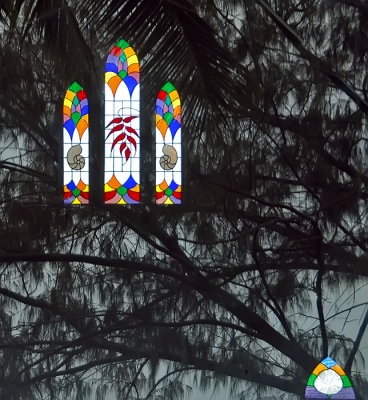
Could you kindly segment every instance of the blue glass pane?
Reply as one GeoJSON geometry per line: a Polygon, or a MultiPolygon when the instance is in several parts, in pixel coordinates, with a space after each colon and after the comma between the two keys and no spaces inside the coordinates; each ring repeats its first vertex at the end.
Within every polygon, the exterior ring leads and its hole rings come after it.
{"type": "Polygon", "coordinates": [[[129,92],[131,96],[134,90],[137,85],[137,81],[132,77],[128,75],[124,78],[124,82],[126,85],[129,91],[129,92]]]}
{"type": "Polygon", "coordinates": [[[323,363],[327,368],[331,368],[332,366],[336,365],[336,363],[332,358],[328,357],[327,357],[322,361],[322,365],[323,363]]]}
{"type": "Polygon", "coordinates": [[[71,203],[75,200],[75,196],[72,196],[67,199],[64,199],[64,204],[73,204],[71,203]]]}
{"type": "Polygon", "coordinates": [[[130,189],[134,188],[137,184],[137,183],[131,175],[128,179],[128,180],[122,185],[128,189],[130,189]]]}
{"type": "Polygon", "coordinates": [[[73,120],[71,119],[70,119],[64,123],[64,126],[67,131],[69,133],[71,140],[74,132],[76,128],[76,126],[73,120]]]}
{"type": "Polygon", "coordinates": [[[124,201],[129,204],[139,204],[139,202],[131,198],[128,194],[127,192],[123,197],[124,201]]]}
{"type": "Polygon", "coordinates": [[[162,110],[163,108],[165,103],[164,102],[164,101],[158,98],[156,102],[156,106],[159,106],[162,110]]]}
{"type": "Polygon", "coordinates": [[[88,105],[87,105],[83,107],[81,111],[81,116],[85,115],[89,113],[89,109],[88,105]]]}
{"type": "Polygon", "coordinates": [[[66,185],[69,190],[72,191],[76,188],[76,186],[73,180],[71,181],[66,185]]]}
{"type": "Polygon", "coordinates": [[[170,128],[172,135],[173,139],[177,131],[181,126],[181,124],[177,121],[174,118],[170,124],[170,128]]]}
{"type": "Polygon", "coordinates": [[[171,196],[170,199],[174,204],[181,204],[181,199],[177,199],[175,196],[171,196]]]}
{"type": "Polygon", "coordinates": [[[111,54],[109,54],[107,58],[106,64],[107,63],[116,64],[117,66],[119,59],[119,58],[111,54]]]}
{"type": "Polygon", "coordinates": [[[172,181],[170,185],[169,184],[169,188],[173,191],[175,191],[178,187],[178,183],[177,185],[175,181],[172,181]]]}
{"type": "Polygon", "coordinates": [[[110,63],[106,63],[105,68],[105,72],[113,72],[117,74],[118,74],[118,66],[116,64],[110,63]]]}
{"type": "Polygon", "coordinates": [[[88,106],[88,102],[87,98],[85,98],[80,102],[81,108],[82,108],[86,106],[87,104],[88,106]]]}

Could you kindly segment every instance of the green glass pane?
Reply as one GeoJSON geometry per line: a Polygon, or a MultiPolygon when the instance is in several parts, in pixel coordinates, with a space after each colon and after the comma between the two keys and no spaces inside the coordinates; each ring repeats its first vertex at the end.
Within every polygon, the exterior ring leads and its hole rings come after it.
{"type": "Polygon", "coordinates": [[[79,101],[78,97],[76,95],[73,100],[73,103],[76,107],[78,105],[79,101]]]}
{"type": "Polygon", "coordinates": [[[130,47],[130,45],[124,40],[122,39],[116,43],[116,46],[121,48],[124,49],[130,47]]]}
{"type": "Polygon", "coordinates": [[[76,188],[72,191],[73,196],[78,197],[80,194],[80,190],[76,188]]]}
{"type": "Polygon", "coordinates": [[[117,190],[118,194],[121,194],[119,195],[124,196],[127,192],[128,191],[127,188],[126,188],[123,186],[119,187],[117,190]]]}
{"type": "Polygon", "coordinates": [[[73,122],[76,124],[79,122],[80,118],[81,118],[80,113],[76,112],[74,112],[71,117],[72,117],[73,122]]]}
{"type": "Polygon", "coordinates": [[[74,82],[69,88],[69,90],[73,91],[75,93],[80,92],[78,91],[83,90],[81,86],[76,82],[74,82]]]}
{"type": "Polygon", "coordinates": [[[122,63],[124,63],[126,60],[127,59],[125,53],[124,52],[119,56],[121,57],[119,57],[122,63]]]}
{"type": "Polygon", "coordinates": [[[343,382],[343,387],[350,387],[352,386],[350,381],[348,377],[346,375],[342,375],[344,376],[341,376],[341,378],[343,382]]]}
{"type": "Polygon", "coordinates": [[[165,102],[167,106],[170,106],[172,103],[170,96],[167,96],[165,102]]]}
{"type": "Polygon", "coordinates": [[[164,120],[166,121],[167,125],[170,125],[171,121],[172,123],[173,118],[174,118],[172,113],[170,112],[166,112],[164,115],[164,120]]]}
{"type": "Polygon", "coordinates": [[[119,75],[121,79],[123,79],[127,76],[127,72],[125,70],[121,70],[123,71],[120,71],[118,75],[119,75]]]}
{"type": "Polygon", "coordinates": [[[315,379],[316,381],[317,376],[313,374],[311,374],[307,383],[307,386],[313,386],[314,384],[315,379]]]}
{"type": "Polygon", "coordinates": [[[168,187],[165,191],[165,195],[169,197],[173,194],[173,190],[172,190],[169,188],[168,187]]]}
{"type": "Polygon", "coordinates": [[[174,86],[170,83],[172,82],[168,82],[163,86],[162,90],[167,91],[165,92],[169,93],[173,91],[176,90],[174,86]]]}

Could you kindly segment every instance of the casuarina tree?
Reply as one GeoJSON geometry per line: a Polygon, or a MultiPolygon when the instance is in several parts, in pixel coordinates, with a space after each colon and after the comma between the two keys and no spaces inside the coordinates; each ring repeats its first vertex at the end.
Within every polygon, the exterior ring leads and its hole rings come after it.
{"type": "MultiPolygon", "coordinates": [[[[307,382],[317,390],[320,384],[307,380],[323,358],[332,357],[348,376],[341,385],[351,382],[356,398],[362,400],[368,387],[366,366],[368,310],[367,153],[367,94],[368,6],[361,0],[277,0],[222,1],[126,0],[106,2],[62,0],[3,0],[1,5],[0,192],[1,209],[0,246],[0,394],[5,399],[175,399],[200,390],[227,390],[234,399],[304,399],[307,382]],[[168,80],[179,91],[182,107],[182,204],[164,205],[155,203],[156,134],[155,109],[157,95],[168,80]],[[65,92],[76,81],[89,99],[89,204],[72,205],[63,203],[63,104],[65,92]],[[121,38],[134,48],[140,65],[140,132],[130,126],[133,118],[122,115],[105,120],[104,71],[107,55],[121,38]],[[106,130],[120,136],[109,145],[131,160],[131,145],[140,141],[140,203],[132,205],[104,203],[105,134],[106,130]],[[134,143],[126,138],[128,126],[134,143]]],[[[178,152],[166,147],[164,155],[178,158],[178,152]]],[[[174,167],[176,161],[165,161],[167,170],[174,167]]],[[[85,167],[81,158],[75,169],[85,167]]]]}

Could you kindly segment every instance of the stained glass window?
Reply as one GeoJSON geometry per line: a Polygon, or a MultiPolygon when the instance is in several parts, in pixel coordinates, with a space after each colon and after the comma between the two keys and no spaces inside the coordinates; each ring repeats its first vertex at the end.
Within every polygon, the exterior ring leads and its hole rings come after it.
{"type": "Polygon", "coordinates": [[[181,121],[181,104],[179,94],[173,85],[168,81],[162,88],[159,93],[156,102],[156,204],[181,204],[182,180],[182,170],[181,121]]]}
{"type": "Polygon", "coordinates": [[[64,146],[63,151],[64,177],[64,204],[89,204],[89,113],[87,96],[81,86],[75,81],[67,91],[64,99],[63,108],[63,142],[64,146]]]}
{"type": "Polygon", "coordinates": [[[356,400],[355,394],[349,379],[341,367],[331,358],[327,357],[319,363],[310,376],[306,386],[305,395],[305,399],[324,400],[322,399],[339,400],[356,400]]]}
{"type": "Polygon", "coordinates": [[[138,58],[131,46],[125,40],[119,40],[108,55],[105,67],[105,176],[104,181],[105,203],[114,204],[134,204],[139,203],[140,195],[140,90],[140,70],[138,58]]]}

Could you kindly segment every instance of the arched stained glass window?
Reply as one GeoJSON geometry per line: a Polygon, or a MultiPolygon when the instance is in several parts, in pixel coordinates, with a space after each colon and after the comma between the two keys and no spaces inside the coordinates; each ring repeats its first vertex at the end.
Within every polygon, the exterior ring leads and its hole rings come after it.
{"type": "Polygon", "coordinates": [[[89,113],[87,96],[81,86],[75,81],[67,91],[64,99],[63,108],[63,142],[64,186],[64,204],[89,204],[89,113]]]}
{"type": "Polygon", "coordinates": [[[182,180],[182,156],[181,133],[181,104],[179,94],[173,85],[168,81],[162,88],[159,93],[156,102],[156,204],[181,204],[182,180]]]}
{"type": "Polygon", "coordinates": [[[349,379],[341,367],[331,358],[327,357],[319,363],[310,376],[306,386],[305,395],[305,399],[324,400],[322,399],[339,400],[356,400],[355,394],[349,379]]]}
{"type": "Polygon", "coordinates": [[[114,204],[134,204],[139,203],[140,195],[140,90],[140,70],[138,58],[130,45],[125,40],[121,40],[115,44],[108,56],[105,67],[105,174],[104,183],[105,203],[114,204]]]}

